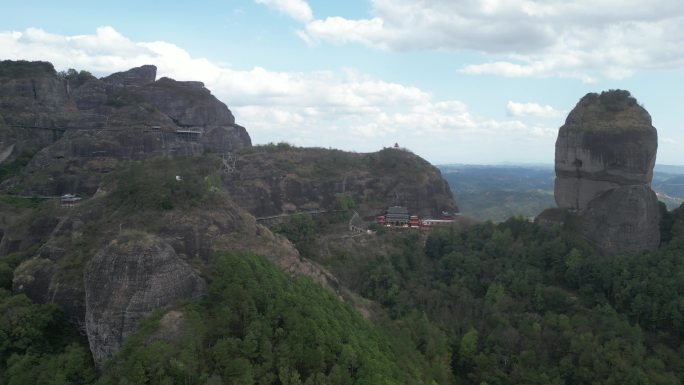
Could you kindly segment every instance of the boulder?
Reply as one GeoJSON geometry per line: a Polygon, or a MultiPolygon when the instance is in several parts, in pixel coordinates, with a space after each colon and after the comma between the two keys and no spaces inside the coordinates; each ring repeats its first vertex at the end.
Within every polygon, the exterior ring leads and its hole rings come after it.
{"type": "MultiPolygon", "coordinates": [[[[208,152],[223,154],[251,146],[251,139],[245,128],[235,124],[235,119],[228,107],[211,94],[201,81],[180,81],[164,78],[155,81],[157,70],[154,65],[145,65],[97,79],[86,71],[57,73],[49,62],[2,61],[0,65],[0,163],[10,162],[25,153],[35,154],[22,181],[22,194],[55,196],[65,194],[90,195],[96,190],[104,175],[112,171],[120,162],[158,157],[193,157],[208,152]]],[[[0,185],[1,189],[12,188],[16,183],[0,185]]]]}

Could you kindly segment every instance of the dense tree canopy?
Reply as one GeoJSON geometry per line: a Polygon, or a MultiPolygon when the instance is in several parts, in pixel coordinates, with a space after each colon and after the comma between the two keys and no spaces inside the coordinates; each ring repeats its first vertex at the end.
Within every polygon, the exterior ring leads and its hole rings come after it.
{"type": "Polygon", "coordinates": [[[515,219],[499,224],[485,223],[462,229],[437,229],[428,234],[388,231],[376,234],[374,241],[391,247],[366,248],[364,253],[334,247],[330,256],[317,255],[316,240],[319,234],[308,217],[296,218],[290,226],[284,224],[278,229],[329,267],[348,287],[378,304],[372,320],[365,319],[328,289],[309,280],[289,277],[263,258],[252,255],[220,254],[206,270],[209,294],[202,300],[164,309],[149,318],[98,375],[85,344],[55,304],[35,305],[27,297],[9,293],[13,269],[0,262],[0,371],[6,384],[408,384],[681,384],[684,380],[684,223],[679,212],[666,214],[663,223],[664,243],[654,252],[600,255],[570,231],[558,228],[544,229],[526,220],[515,219]]]}
{"type": "MultiPolygon", "coordinates": [[[[448,365],[432,368],[422,353],[397,338],[402,337],[411,342],[410,328],[391,325],[391,334],[366,321],[355,311],[343,303],[329,290],[306,279],[291,279],[264,259],[256,256],[224,254],[217,257],[211,268],[211,281],[206,299],[198,304],[188,304],[178,309],[183,315],[183,329],[173,338],[156,338],[157,333],[165,327],[161,313],[149,320],[137,335],[130,339],[121,351],[106,367],[99,384],[147,383],[152,384],[203,384],[207,383],[264,384],[382,384],[429,383],[434,379],[444,383],[449,379],[448,365]]],[[[441,354],[443,360],[448,361],[448,347],[443,344],[429,354],[441,354]]],[[[424,326],[430,332],[426,319],[424,326]]]]}
{"type": "Polygon", "coordinates": [[[463,231],[444,229],[432,231],[421,248],[418,234],[389,234],[397,248],[391,255],[357,258],[347,255],[343,266],[336,265],[338,273],[350,283],[358,283],[353,289],[385,306],[394,319],[401,319],[416,309],[425,311],[431,322],[448,331],[452,353],[452,367],[456,383],[514,384],[618,384],[681,383],[684,378],[682,311],[684,306],[684,240],[675,235],[657,251],[609,256],[600,255],[570,232],[559,229],[543,229],[525,219],[513,219],[498,225],[487,223],[463,231]]]}

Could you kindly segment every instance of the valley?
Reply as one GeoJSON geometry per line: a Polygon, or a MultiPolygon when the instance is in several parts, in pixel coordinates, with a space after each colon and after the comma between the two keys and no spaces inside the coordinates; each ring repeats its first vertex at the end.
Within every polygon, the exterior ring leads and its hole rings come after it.
{"type": "MultiPolygon", "coordinates": [[[[437,165],[449,184],[454,196],[458,198],[459,207],[462,214],[483,221],[489,220],[500,222],[514,216],[521,216],[525,218],[534,218],[545,209],[556,205],[553,196],[555,174],[552,165],[437,165]]],[[[684,172],[681,167],[655,165],[652,186],[660,201],[666,204],[669,210],[677,208],[684,202],[684,172]]]]}

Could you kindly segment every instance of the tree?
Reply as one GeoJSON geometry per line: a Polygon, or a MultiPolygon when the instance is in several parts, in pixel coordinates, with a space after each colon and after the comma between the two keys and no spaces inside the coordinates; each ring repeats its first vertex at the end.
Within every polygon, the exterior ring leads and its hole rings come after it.
{"type": "Polygon", "coordinates": [[[472,328],[463,336],[459,345],[458,358],[460,363],[464,365],[471,362],[477,352],[479,333],[475,328],[472,328]]]}

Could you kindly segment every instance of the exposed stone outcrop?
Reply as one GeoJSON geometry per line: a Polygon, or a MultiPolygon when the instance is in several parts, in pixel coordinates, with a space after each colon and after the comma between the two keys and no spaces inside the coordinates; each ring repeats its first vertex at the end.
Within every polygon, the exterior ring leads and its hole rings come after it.
{"type": "Polygon", "coordinates": [[[114,89],[118,88],[136,86],[142,86],[154,82],[156,79],[157,67],[152,65],[145,65],[125,71],[115,73],[103,78],[102,81],[114,89]]]}
{"type": "Polygon", "coordinates": [[[19,125],[51,127],[58,125],[62,125],[66,122],[77,117],[78,113],[74,105],[69,103],[69,98],[65,81],[57,75],[52,64],[44,62],[2,61],[0,65],[0,114],[7,125],[19,125]]]}
{"type": "Polygon", "coordinates": [[[204,293],[206,284],[187,263],[178,257],[172,247],[157,238],[144,234],[130,234],[119,237],[96,255],[89,263],[84,273],[86,309],[85,323],[90,347],[95,361],[100,364],[116,352],[125,338],[136,330],[141,319],[151,314],[156,309],[170,305],[181,299],[196,299],[204,293]]]}
{"type": "Polygon", "coordinates": [[[66,85],[57,75],[52,64],[46,62],[2,61],[0,65],[0,152],[3,158],[0,162],[10,161],[20,154],[26,151],[34,151],[50,144],[57,137],[49,130],[28,130],[22,129],[16,126],[30,126],[53,127],[63,124],[78,117],[78,110],[72,105],[68,103],[68,97],[66,85]]]}
{"type": "Polygon", "coordinates": [[[360,215],[368,220],[384,212],[390,205],[406,206],[412,214],[424,217],[439,216],[443,211],[458,212],[450,189],[439,170],[411,152],[397,149],[385,149],[375,153],[361,154],[315,148],[294,148],[286,146],[267,147],[253,147],[249,153],[241,154],[235,163],[235,170],[227,176],[225,186],[238,204],[257,217],[304,211],[327,210],[339,209],[341,200],[345,197],[352,198],[360,215]]]}
{"type": "MultiPolygon", "coordinates": [[[[189,267],[190,261],[199,269],[203,268],[217,252],[248,252],[265,256],[283,270],[295,276],[306,276],[337,291],[340,296],[347,298],[336,278],[317,263],[301,257],[295,247],[282,236],[275,235],[267,228],[258,224],[255,218],[236,205],[228,195],[222,192],[199,207],[186,207],[170,210],[144,209],[133,212],[124,210],[108,211],[117,203],[110,193],[103,192],[75,207],[69,209],[55,227],[52,217],[26,218],[26,223],[15,223],[2,238],[15,241],[17,245],[35,246],[42,243],[35,256],[22,263],[16,270],[13,284],[15,292],[25,294],[38,303],[54,302],[63,307],[69,319],[78,325],[85,325],[94,355],[99,360],[114,353],[127,335],[136,330],[137,320],[155,309],[169,305],[188,296],[173,294],[179,292],[177,285],[188,286],[181,279],[191,279],[191,284],[199,274],[189,267]],[[142,229],[145,233],[134,232],[129,235],[120,236],[121,229],[142,229]]],[[[103,190],[115,190],[115,186],[104,184],[103,190]]]]}
{"type": "Polygon", "coordinates": [[[49,62],[0,62],[0,163],[14,159],[21,153],[41,150],[28,167],[29,175],[23,182],[25,195],[59,195],[67,193],[89,195],[94,192],[103,174],[109,172],[119,161],[138,160],[157,156],[174,157],[198,156],[207,151],[219,153],[231,152],[251,146],[251,140],[245,128],[237,125],[231,111],[200,82],[190,81],[177,81],[167,78],[156,79],[156,66],[146,65],[98,79],[86,72],[57,73],[49,62]]]}
{"type": "Polygon", "coordinates": [[[205,88],[203,83],[191,81],[177,81],[165,77],[139,90],[140,96],[147,102],[168,116],[181,127],[198,127],[228,125],[232,125],[236,122],[229,109],[211,94],[209,90],[205,88]]]}
{"type": "Polygon", "coordinates": [[[659,225],[660,214],[656,195],[650,188],[657,151],[657,133],[651,122],[651,117],[627,91],[615,90],[599,94],[591,93],[582,98],[569,115],[564,125],[560,128],[556,144],[555,167],[556,171],[555,198],[559,208],[568,212],[563,215],[544,213],[539,217],[539,223],[545,223],[568,215],[579,219],[580,230],[584,237],[606,253],[655,249],[660,242],[659,225]]]}
{"type": "Polygon", "coordinates": [[[55,269],[54,261],[49,259],[36,257],[26,261],[16,268],[14,272],[12,292],[22,293],[40,303],[50,302],[46,295],[50,292],[49,287],[53,277],[55,269]]]}
{"type": "Polygon", "coordinates": [[[560,128],[556,145],[555,167],[556,175],[555,197],[558,207],[581,210],[587,208],[588,203],[603,192],[620,186],[631,185],[650,185],[652,179],[657,149],[657,133],[651,122],[651,118],[647,111],[632,98],[627,91],[612,91],[599,94],[591,93],[583,97],[567,118],[565,124],[560,128]]]}
{"type": "Polygon", "coordinates": [[[638,251],[658,248],[660,240],[659,226],[660,216],[656,194],[647,185],[630,185],[615,188],[604,192],[589,202],[588,207],[580,213],[580,223],[583,234],[599,248],[608,253],[613,253],[623,251],[638,251]]]}

